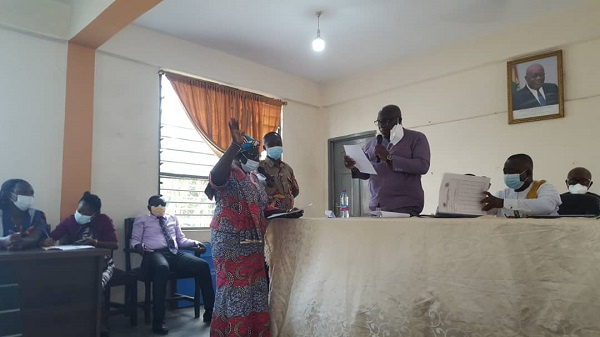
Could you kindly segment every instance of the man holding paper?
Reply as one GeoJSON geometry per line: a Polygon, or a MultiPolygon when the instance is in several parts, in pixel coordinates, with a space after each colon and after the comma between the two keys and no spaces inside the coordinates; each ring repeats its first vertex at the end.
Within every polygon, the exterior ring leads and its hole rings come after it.
{"type": "Polygon", "coordinates": [[[345,166],[352,170],[352,178],[369,179],[369,187],[371,196],[369,206],[370,210],[374,210],[379,207],[383,211],[399,212],[417,215],[422,211],[424,204],[424,193],[421,183],[421,176],[428,171],[430,164],[430,149],[426,136],[418,131],[403,129],[401,111],[397,105],[387,105],[381,109],[375,122],[381,134],[367,143],[364,152],[377,174],[362,173],[356,166],[356,160],[349,156],[345,156],[345,166]]]}
{"type": "Polygon", "coordinates": [[[482,210],[488,212],[496,213],[497,216],[517,217],[538,216],[557,216],[559,207],[562,203],[558,192],[554,186],[544,180],[537,181],[533,180],[533,162],[531,157],[526,154],[516,154],[511,156],[506,160],[503,170],[505,183],[507,188],[498,192],[495,196],[488,192],[483,192],[486,196],[481,202],[483,205],[482,210]]]}

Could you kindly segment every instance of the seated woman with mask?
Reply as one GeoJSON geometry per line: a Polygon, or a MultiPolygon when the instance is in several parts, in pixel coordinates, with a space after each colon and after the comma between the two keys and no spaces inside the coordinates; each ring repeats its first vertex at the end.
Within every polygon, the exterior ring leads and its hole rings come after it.
{"type": "Polygon", "coordinates": [[[41,239],[47,236],[47,226],[45,214],[38,210],[32,208],[34,200],[34,191],[31,185],[27,181],[20,179],[10,179],[3,183],[0,190],[0,225],[2,228],[2,233],[0,239],[0,249],[16,250],[29,248],[37,246],[41,239]]]}
{"type": "MultiPolygon", "coordinates": [[[[114,250],[118,249],[117,238],[114,226],[111,218],[106,215],[101,213],[101,200],[98,196],[86,191],[81,198],[74,214],[61,221],[57,227],[50,234],[50,238],[44,240],[43,245],[48,246],[64,244],[75,245],[90,245],[98,248],[102,248],[114,250]]],[[[105,256],[106,265],[102,275],[101,283],[103,290],[114,273],[114,264],[111,256],[105,256]]],[[[103,306],[102,311],[101,332],[100,336],[104,337],[109,336],[107,325],[107,308],[103,306]]]]}
{"type": "MultiPolygon", "coordinates": [[[[59,224],[50,234],[50,238],[44,240],[43,246],[48,246],[64,244],[89,245],[99,248],[115,250],[118,248],[116,232],[111,218],[104,214],[100,213],[101,209],[101,199],[96,195],[86,191],[81,198],[74,214],[63,220],[59,224]]],[[[113,266],[112,258],[106,257],[107,266],[102,276],[102,288],[109,281],[113,271],[113,266]]]]}

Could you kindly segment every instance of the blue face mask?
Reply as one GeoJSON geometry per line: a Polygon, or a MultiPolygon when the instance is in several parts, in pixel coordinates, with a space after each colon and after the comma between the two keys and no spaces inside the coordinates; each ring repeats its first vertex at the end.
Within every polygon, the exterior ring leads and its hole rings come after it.
{"type": "Polygon", "coordinates": [[[283,152],[283,148],[280,146],[274,146],[276,147],[271,147],[267,149],[267,155],[271,158],[276,160],[280,160],[283,152]]]}
{"type": "Polygon", "coordinates": [[[515,190],[521,188],[525,182],[520,180],[520,175],[527,171],[522,171],[524,172],[513,174],[506,174],[504,175],[504,179],[506,186],[510,188],[515,190]]]}

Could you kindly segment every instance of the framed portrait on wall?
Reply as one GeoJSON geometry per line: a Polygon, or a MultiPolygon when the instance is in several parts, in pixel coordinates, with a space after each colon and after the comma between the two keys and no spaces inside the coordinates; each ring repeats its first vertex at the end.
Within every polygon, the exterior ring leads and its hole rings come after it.
{"type": "Polygon", "coordinates": [[[508,116],[509,124],[564,117],[564,110],[563,103],[562,50],[514,60],[507,63],[508,116]]]}

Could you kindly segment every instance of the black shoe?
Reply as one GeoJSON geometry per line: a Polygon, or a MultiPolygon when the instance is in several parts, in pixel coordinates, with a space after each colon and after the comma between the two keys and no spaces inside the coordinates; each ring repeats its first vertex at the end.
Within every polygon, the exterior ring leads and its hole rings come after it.
{"type": "Polygon", "coordinates": [[[155,333],[162,335],[167,335],[169,331],[169,330],[167,326],[164,322],[160,323],[153,323],[152,330],[155,333]]]}
{"type": "Polygon", "coordinates": [[[212,310],[206,310],[204,314],[203,315],[203,322],[207,323],[211,323],[212,319],[212,310]]]}

